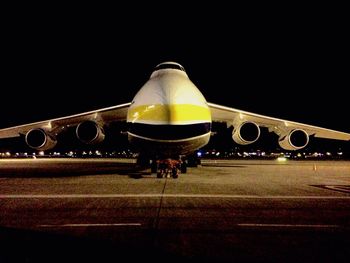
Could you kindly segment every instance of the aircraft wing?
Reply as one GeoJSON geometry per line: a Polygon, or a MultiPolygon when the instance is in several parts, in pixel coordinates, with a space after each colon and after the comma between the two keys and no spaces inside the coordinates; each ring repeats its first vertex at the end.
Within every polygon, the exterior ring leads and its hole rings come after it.
{"type": "Polygon", "coordinates": [[[87,112],[64,117],[27,124],[12,127],[3,129],[0,129],[0,139],[18,137],[25,134],[29,131],[33,129],[48,129],[53,132],[58,133],[63,130],[71,126],[75,126],[84,121],[90,120],[98,122],[107,123],[114,121],[119,121],[126,120],[127,116],[127,111],[131,103],[127,103],[119,105],[87,112]]]}
{"type": "Polygon", "coordinates": [[[233,126],[237,123],[241,123],[245,121],[255,122],[259,127],[267,127],[270,132],[274,132],[279,135],[284,132],[287,132],[296,129],[301,129],[305,131],[309,136],[313,135],[315,137],[330,139],[343,140],[350,141],[350,133],[347,133],[324,128],[291,121],[270,117],[257,114],[233,108],[223,106],[211,103],[207,103],[211,111],[213,121],[226,122],[228,126],[233,125],[233,126]]]}

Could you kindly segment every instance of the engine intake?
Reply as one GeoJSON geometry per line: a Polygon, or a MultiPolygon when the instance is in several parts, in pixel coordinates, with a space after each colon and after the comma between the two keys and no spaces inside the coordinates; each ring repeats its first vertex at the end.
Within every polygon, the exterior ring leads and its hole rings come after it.
{"type": "Polygon", "coordinates": [[[48,150],[54,148],[54,147],[57,143],[56,139],[49,135],[44,129],[37,128],[29,131],[27,133],[25,137],[25,141],[28,146],[34,149],[39,150],[48,150]]]}
{"type": "Polygon", "coordinates": [[[245,145],[253,143],[259,139],[260,135],[260,129],[258,125],[256,123],[252,122],[244,122],[235,127],[232,134],[232,136],[233,140],[237,143],[243,145],[245,145]]]}
{"type": "Polygon", "coordinates": [[[288,134],[284,134],[280,136],[279,140],[279,144],[283,149],[288,150],[296,150],[304,148],[308,143],[309,141],[309,136],[306,131],[305,131],[301,129],[293,129],[295,130],[291,130],[288,134]]]}
{"type": "Polygon", "coordinates": [[[96,144],[101,142],[104,140],[105,136],[102,126],[101,128],[96,122],[92,121],[84,121],[77,126],[76,131],[76,135],[80,141],[81,141],[86,144],[96,144]]]}

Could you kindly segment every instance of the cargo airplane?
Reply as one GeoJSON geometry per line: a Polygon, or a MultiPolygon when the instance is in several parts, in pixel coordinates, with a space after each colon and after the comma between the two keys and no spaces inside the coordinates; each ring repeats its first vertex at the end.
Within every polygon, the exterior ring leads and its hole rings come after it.
{"type": "MultiPolygon", "coordinates": [[[[69,128],[74,128],[76,137],[85,144],[96,144],[102,142],[105,137],[105,131],[112,122],[121,121],[127,121],[127,134],[129,143],[139,149],[140,155],[152,160],[161,160],[171,158],[177,159],[182,156],[187,156],[204,146],[210,141],[212,122],[225,122],[228,128],[233,125],[232,138],[237,144],[246,145],[256,142],[260,135],[260,128],[264,127],[278,135],[278,143],[285,150],[299,150],[308,144],[310,136],[322,138],[350,141],[350,134],[342,132],[286,120],[261,115],[233,108],[207,102],[204,96],[189,78],[183,66],[174,62],[165,62],[157,65],[148,80],[137,93],[131,102],[74,115],[7,128],[0,130],[0,139],[16,137],[23,137],[27,145],[36,150],[49,150],[55,147],[58,135],[64,132],[69,128]]],[[[185,162],[183,161],[181,171],[186,172],[185,162]]]]}

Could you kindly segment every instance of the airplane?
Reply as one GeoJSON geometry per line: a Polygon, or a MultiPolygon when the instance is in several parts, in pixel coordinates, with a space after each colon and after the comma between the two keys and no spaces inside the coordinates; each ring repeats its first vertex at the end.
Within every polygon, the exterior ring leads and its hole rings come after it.
{"type": "Polygon", "coordinates": [[[278,143],[284,150],[300,150],[308,144],[310,136],[322,138],[350,141],[350,134],[343,132],[257,114],[229,107],[207,102],[204,96],[188,76],[183,66],[176,62],[168,61],[157,65],[147,81],[136,94],[131,102],[78,114],[8,128],[0,129],[0,140],[6,138],[22,137],[30,148],[42,151],[53,149],[57,143],[57,136],[71,128],[75,129],[75,136],[82,142],[86,144],[99,144],[105,139],[105,131],[111,123],[118,121],[126,121],[128,142],[140,152],[138,163],[151,162],[153,164],[152,171],[157,173],[157,177],[163,177],[161,170],[165,170],[163,164],[173,170],[173,177],[177,179],[178,171],[186,173],[186,163],[182,159],[209,143],[212,132],[212,122],[224,122],[228,127],[233,126],[232,137],[233,141],[241,145],[251,144],[259,140],[261,127],[268,128],[268,131],[278,135],[278,143]],[[173,166],[172,162],[164,162],[164,160],[181,160],[173,166]]]}

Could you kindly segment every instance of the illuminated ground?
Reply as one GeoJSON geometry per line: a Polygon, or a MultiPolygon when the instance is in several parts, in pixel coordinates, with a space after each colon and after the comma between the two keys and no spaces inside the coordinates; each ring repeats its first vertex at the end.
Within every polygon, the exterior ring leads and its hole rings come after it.
{"type": "Polygon", "coordinates": [[[188,174],[183,174],[177,179],[157,179],[147,171],[136,171],[131,163],[126,163],[122,160],[41,159],[7,160],[0,160],[0,237],[1,247],[0,262],[50,262],[85,261],[100,262],[120,260],[125,257],[132,261],[140,259],[155,262],[213,261],[258,262],[347,262],[350,255],[350,162],[300,161],[291,162],[263,161],[203,161],[200,168],[189,168],[188,174]]]}

